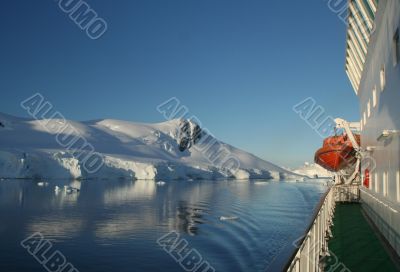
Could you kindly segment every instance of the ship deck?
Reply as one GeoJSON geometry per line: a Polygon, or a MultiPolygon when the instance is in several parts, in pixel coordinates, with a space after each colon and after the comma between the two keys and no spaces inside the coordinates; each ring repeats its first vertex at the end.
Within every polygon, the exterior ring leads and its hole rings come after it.
{"type": "Polygon", "coordinates": [[[325,271],[331,271],[336,269],[332,267],[332,262],[336,267],[339,262],[352,272],[361,271],[365,272],[372,271],[400,271],[400,269],[394,256],[391,255],[390,251],[375,231],[373,226],[367,220],[361,209],[361,204],[357,203],[347,204],[341,204],[337,203],[334,219],[334,225],[332,229],[333,238],[329,242],[329,250],[333,253],[330,259],[331,263],[325,271]]]}

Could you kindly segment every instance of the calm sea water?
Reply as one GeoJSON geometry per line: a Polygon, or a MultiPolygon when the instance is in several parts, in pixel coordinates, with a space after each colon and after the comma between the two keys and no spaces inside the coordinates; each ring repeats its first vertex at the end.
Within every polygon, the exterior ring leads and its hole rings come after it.
{"type": "Polygon", "coordinates": [[[327,187],[319,182],[299,183],[264,181],[185,181],[169,182],[162,187],[151,181],[108,181],[104,180],[73,182],[72,186],[80,188],[80,192],[69,194],[63,192],[55,193],[54,185],[62,186],[70,182],[54,181],[47,186],[39,186],[34,181],[2,180],[0,184],[0,271],[47,271],[44,267],[20,245],[21,241],[39,231],[51,244],[50,253],[59,250],[78,271],[182,271],[182,261],[177,261],[156,241],[173,230],[179,234],[179,239],[186,247],[182,254],[194,250],[217,271],[279,271],[280,265],[284,264],[293,249],[292,243],[301,236],[310,220],[314,209],[327,187]],[[235,217],[235,220],[221,220],[221,217],[235,217]]]}

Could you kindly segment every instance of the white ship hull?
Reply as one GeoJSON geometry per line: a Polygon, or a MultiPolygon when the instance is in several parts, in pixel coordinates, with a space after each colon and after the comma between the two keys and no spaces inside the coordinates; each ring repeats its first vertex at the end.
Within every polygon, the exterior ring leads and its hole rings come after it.
{"type": "Polygon", "coordinates": [[[364,154],[361,166],[362,176],[367,169],[370,175],[369,186],[362,186],[360,194],[364,209],[380,231],[396,252],[400,255],[400,124],[400,46],[398,37],[400,24],[400,0],[392,0],[369,1],[350,0],[349,5],[350,13],[347,45],[346,71],[360,100],[361,130],[361,145],[364,154]],[[370,21],[365,22],[366,17],[374,8],[374,2],[376,6],[376,10],[373,16],[369,17],[370,21]],[[364,41],[357,39],[357,31],[359,37],[369,33],[364,41]],[[368,29],[370,22],[373,22],[372,29],[368,29]],[[372,4],[366,10],[366,3],[372,4]],[[358,27],[360,22],[364,27],[364,33],[362,27],[358,27]],[[352,14],[356,7],[359,12],[352,14]],[[362,50],[365,45],[367,50],[362,50]]]}

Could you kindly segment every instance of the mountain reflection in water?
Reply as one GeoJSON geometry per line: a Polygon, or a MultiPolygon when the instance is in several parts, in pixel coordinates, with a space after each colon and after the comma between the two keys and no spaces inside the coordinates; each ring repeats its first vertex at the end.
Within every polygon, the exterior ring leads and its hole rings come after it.
{"type": "Polygon", "coordinates": [[[3,180],[0,185],[0,238],[2,242],[0,271],[43,271],[43,267],[19,245],[21,241],[36,232],[40,232],[59,249],[78,270],[85,271],[179,271],[180,267],[157,243],[158,238],[172,231],[176,231],[214,267],[219,271],[266,271],[274,261],[285,256],[285,247],[300,236],[306,227],[314,208],[327,188],[321,183],[316,182],[304,183],[297,183],[266,181],[171,181],[160,187],[153,181],[96,180],[84,181],[49,181],[48,186],[39,186],[35,181],[3,180]],[[79,192],[67,193],[63,191],[55,192],[55,185],[60,187],[69,186],[80,189],[79,192]],[[221,221],[221,217],[238,219],[221,221]]]}

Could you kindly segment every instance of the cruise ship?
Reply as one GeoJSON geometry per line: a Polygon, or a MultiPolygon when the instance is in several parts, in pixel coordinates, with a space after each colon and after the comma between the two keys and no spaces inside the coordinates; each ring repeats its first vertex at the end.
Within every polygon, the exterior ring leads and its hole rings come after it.
{"type": "Polygon", "coordinates": [[[400,271],[399,259],[400,253],[400,76],[400,0],[348,0],[346,7],[347,17],[347,26],[345,64],[345,72],[359,100],[360,121],[350,122],[340,118],[335,119],[337,126],[334,135],[324,140],[324,146],[315,154],[315,162],[335,173],[334,184],[323,198],[307,231],[297,245],[290,262],[286,266],[285,271],[400,271]]]}
{"type": "Polygon", "coordinates": [[[400,42],[399,38],[400,16],[400,0],[351,0],[349,4],[349,14],[347,34],[346,64],[345,70],[360,102],[361,163],[361,173],[363,184],[360,188],[360,199],[363,209],[392,248],[400,255],[400,117],[400,108],[398,103],[400,99],[400,42]]]}

